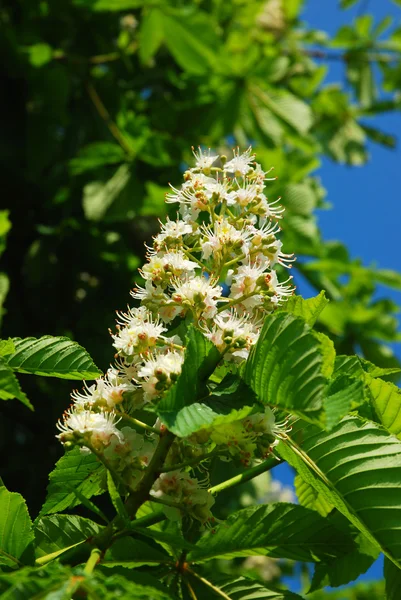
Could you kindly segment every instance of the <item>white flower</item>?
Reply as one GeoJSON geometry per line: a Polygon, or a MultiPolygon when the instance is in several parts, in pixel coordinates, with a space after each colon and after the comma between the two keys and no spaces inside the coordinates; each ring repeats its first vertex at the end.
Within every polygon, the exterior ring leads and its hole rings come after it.
{"type": "Polygon", "coordinates": [[[279,203],[282,198],[279,198],[273,202],[269,202],[265,195],[263,193],[259,195],[260,200],[260,204],[259,213],[263,221],[267,219],[281,219],[285,210],[279,203]]]}
{"type": "Polygon", "coordinates": [[[120,432],[122,438],[113,437],[110,444],[105,450],[105,455],[116,470],[123,473],[125,482],[130,485],[134,485],[143,474],[143,470],[149,463],[154,453],[157,443],[157,436],[145,436],[137,432],[130,427],[123,427],[120,432]]]}
{"type": "Polygon", "coordinates": [[[225,354],[225,358],[230,359],[231,355],[240,358],[247,358],[250,348],[258,339],[259,333],[256,327],[257,324],[251,322],[249,315],[240,316],[235,312],[226,310],[219,314],[214,318],[212,330],[205,329],[205,336],[212,341],[222,354],[229,350],[229,354],[225,354]]]}
{"type": "Polygon", "coordinates": [[[113,345],[116,349],[118,353],[126,357],[130,357],[148,351],[155,346],[162,333],[168,330],[157,321],[153,322],[137,323],[133,322],[129,325],[119,331],[117,335],[112,335],[114,341],[113,345]]]}
{"type": "MultiPolygon", "coordinates": [[[[201,484],[196,478],[191,478],[187,472],[177,470],[161,474],[153,486],[150,495],[156,498],[171,500],[185,507],[185,512],[190,514],[193,518],[198,520],[204,525],[214,520],[210,510],[214,503],[214,498],[201,484]]],[[[177,520],[182,517],[179,510],[171,507],[165,507],[167,515],[171,518],[177,520]]]]}
{"type": "Polygon", "coordinates": [[[278,305],[282,303],[286,299],[294,294],[294,285],[285,285],[293,279],[290,277],[285,281],[281,283],[278,280],[277,275],[275,271],[271,271],[267,280],[268,288],[270,292],[270,300],[274,305],[278,305]]]}
{"type": "Polygon", "coordinates": [[[203,152],[200,146],[196,152],[192,146],[192,151],[194,156],[196,160],[196,168],[202,170],[209,170],[213,164],[219,157],[218,155],[211,155],[210,147],[206,153],[203,152]]]}
{"type": "Polygon", "coordinates": [[[154,246],[156,250],[160,250],[163,245],[168,245],[167,246],[173,242],[182,241],[182,238],[186,235],[192,233],[193,229],[192,225],[182,220],[177,219],[176,221],[172,221],[167,218],[166,223],[161,225],[161,232],[155,236],[154,241],[154,246]]]}
{"type": "Polygon", "coordinates": [[[174,291],[172,294],[172,299],[177,305],[182,307],[182,312],[189,308],[193,309],[198,317],[202,316],[205,319],[211,318],[217,313],[217,303],[222,294],[222,290],[221,286],[211,284],[208,280],[200,276],[194,277],[183,282],[177,281],[173,281],[174,291]]]}
{"type": "Polygon", "coordinates": [[[181,251],[172,251],[158,256],[158,254],[151,256],[148,263],[144,265],[140,272],[144,279],[150,280],[156,285],[161,285],[164,287],[168,284],[172,277],[180,277],[187,274],[193,274],[194,270],[199,267],[197,263],[186,258],[185,254],[181,251]]]}
{"type": "Polygon", "coordinates": [[[265,265],[248,262],[239,266],[237,270],[232,276],[232,283],[230,291],[230,298],[237,298],[254,292],[258,286],[258,281],[266,269],[265,265]]]}
{"type": "Polygon", "coordinates": [[[239,254],[246,252],[247,248],[246,244],[251,239],[251,234],[245,229],[238,230],[225,219],[220,219],[214,223],[213,229],[211,226],[201,226],[203,241],[201,241],[202,257],[207,259],[212,255],[219,255],[223,254],[229,256],[234,250],[239,254]]]}
{"type": "Polygon", "coordinates": [[[56,436],[61,442],[80,440],[78,441],[85,441],[99,450],[110,443],[112,437],[115,436],[120,440],[122,440],[121,432],[115,427],[119,420],[115,422],[115,415],[112,411],[107,413],[102,411],[96,413],[89,410],[82,410],[76,411],[73,407],[64,413],[63,422],[57,422],[57,428],[62,432],[56,436]]]}
{"type": "Polygon", "coordinates": [[[233,150],[234,158],[225,164],[224,169],[225,173],[233,173],[237,177],[241,176],[245,177],[249,171],[251,167],[251,165],[255,158],[255,154],[252,154],[252,147],[250,146],[244,153],[240,154],[239,148],[233,150]]]}
{"type": "Polygon", "coordinates": [[[254,183],[250,184],[246,181],[245,181],[244,185],[233,191],[228,194],[227,205],[237,205],[241,207],[246,207],[252,203],[257,199],[260,192],[260,186],[254,183]]]}
{"type": "Polygon", "coordinates": [[[163,290],[160,286],[154,287],[150,280],[146,280],[144,288],[138,286],[130,293],[135,299],[139,299],[155,313],[166,323],[172,321],[176,316],[182,312],[182,308],[177,306],[173,303],[172,304],[170,298],[163,290]]]}
{"type": "Polygon", "coordinates": [[[142,387],[145,392],[145,399],[150,401],[159,396],[171,386],[177,379],[180,373],[184,358],[183,354],[174,351],[163,354],[155,354],[145,361],[138,371],[138,379],[143,377],[142,387]]]}
{"type": "Polygon", "coordinates": [[[205,192],[207,197],[210,203],[214,198],[217,202],[221,202],[224,200],[229,200],[231,193],[228,192],[228,182],[226,181],[211,180],[210,182],[206,182],[204,185],[205,192]]]}

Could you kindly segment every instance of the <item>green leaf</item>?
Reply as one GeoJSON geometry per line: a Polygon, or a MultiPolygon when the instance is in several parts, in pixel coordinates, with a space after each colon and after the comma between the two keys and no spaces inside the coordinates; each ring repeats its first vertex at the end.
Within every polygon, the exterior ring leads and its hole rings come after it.
{"type": "Polygon", "coordinates": [[[320,350],[322,357],[322,374],[325,378],[329,379],[333,375],[335,360],[336,355],[333,341],[329,337],[324,334],[320,332],[313,331],[313,335],[318,341],[320,345],[320,350]]]}
{"type": "Polygon", "coordinates": [[[381,423],[387,428],[389,432],[401,439],[401,390],[391,382],[387,382],[380,379],[375,379],[370,375],[366,375],[366,380],[372,399],[372,403],[381,423]]]}
{"type": "Polygon", "coordinates": [[[189,553],[188,560],[199,561],[208,560],[215,557],[228,558],[237,556],[260,555],[311,562],[320,561],[327,561],[335,557],[345,554],[353,544],[352,538],[344,534],[338,530],[316,512],[297,505],[281,503],[262,506],[253,506],[234,513],[223,523],[216,528],[213,532],[209,532],[198,541],[196,550],[189,553]]]}
{"type": "Polygon", "coordinates": [[[157,52],[164,39],[163,14],[160,9],[155,7],[143,15],[139,36],[139,55],[141,62],[145,64],[149,62],[157,52]]]}
{"type": "Polygon", "coordinates": [[[53,57],[53,50],[51,46],[45,43],[39,43],[33,45],[28,48],[29,58],[30,64],[34,67],[39,68],[51,61],[53,57]]]}
{"type": "Polygon", "coordinates": [[[324,400],[324,405],[326,417],[326,429],[329,431],[348,413],[350,409],[360,405],[365,400],[364,385],[362,380],[353,378],[346,375],[340,375],[331,381],[326,392],[324,400]]]}
{"type": "Polygon", "coordinates": [[[123,502],[121,497],[114,482],[111,472],[107,471],[107,485],[109,494],[113,505],[118,515],[122,520],[125,526],[129,525],[130,519],[123,502]]]}
{"type": "Polygon", "coordinates": [[[231,375],[227,375],[219,385],[201,402],[196,402],[177,411],[173,417],[169,412],[167,416],[162,412],[159,413],[162,419],[169,427],[172,432],[181,437],[186,437],[201,429],[233,422],[246,417],[253,411],[253,407],[257,400],[252,391],[248,387],[239,377],[231,375]]]}
{"type": "Polygon", "coordinates": [[[102,565],[106,567],[120,566],[131,567],[164,563],[173,561],[171,556],[164,551],[160,545],[153,543],[153,539],[148,542],[144,542],[136,537],[126,537],[118,539],[106,552],[102,565]]]}
{"type": "Polygon", "coordinates": [[[347,417],[329,433],[323,433],[316,427],[307,424],[298,434],[303,438],[299,448],[293,441],[289,444],[280,443],[277,449],[279,455],[295,468],[302,478],[334,505],[341,513],[391,560],[401,566],[401,547],[398,541],[398,530],[401,511],[401,488],[399,484],[401,477],[401,443],[377,424],[354,417],[347,417]]]}
{"type": "Polygon", "coordinates": [[[341,8],[347,9],[348,8],[349,8],[358,2],[358,0],[341,0],[341,8]]]}
{"type": "Polygon", "coordinates": [[[312,582],[310,592],[328,585],[332,587],[337,587],[348,583],[358,578],[361,574],[365,573],[379,556],[379,551],[364,535],[360,534],[355,540],[358,547],[352,549],[345,555],[335,559],[327,564],[322,563],[316,564],[312,582]]]}
{"type": "Polygon", "coordinates": [[[283,199],[285,203],[285,208],[296,214],[305,216],[309,216],[316,207],[318,199],[316,194],[312,187],[305,183],[292,183],[284,187],[283,194],[283,199]]]}
{"type": "Polygon", "coordinates": [[[335,507],[327,501],[325,497],[321,494],[307,482],[303,480],[301,476],[297,474],[295,477],[294,482],[295,489],[299,503],[303,506],[310,509],[315,510],[323,517],[326,517],[335,507]]]}
{"type": "Polygon", "coordinates": [[[77,586],[70,585],[68,597],[67,590],[63,587],[74,582],[68,580],[73,575],[70,569],[55,562],[43,569],[31,568],[24,568],[12,573],[6,573],[0,574],[0,600],[29,600],[42,598],[48,600],[64,600],[71,597],[77,586]]]}
{"type": "Polygon", "coordinates": [[[47,495],[45,503],[40,512],[40,516],[59,512],[78,505],[81,502],[74,492],[75,489],[88,498],[94,495],[99,495],[105,491],[106,480],[105,469],[93,454],[82,453],[77,447],[66,453],[56,464],[55,469],[49,474],[49,484],[47,488],[47,495]]]}
{"type": "Polygon", "coordinates": [[[4,359],[0,357],[0,400],[19,399],[24,405],[33,410],[33,407],[25,394],[21,389],[19,382],[13,371],[6,363],[4,359]]]}
{"type": "Polygon", "coordinates": [[[144,4],[144,0],[73,0],[73,2],[76,6],[89,9],[95,12],[115,12],[128,10],[140,7],[144,4]]]}
{"type": "Polygon", "coordinates": [[[306,323],[312,327],[317,320],[321,312],[322,312],[329,302],[325,295],[325,291],[321,291],[318,296],[304,300],[301,296],[294,295],[290,297],[284,305],[283,310],[290,313],[295,316],[304,319],[306,323]]]}
{"type": "Polygon", "coordinates": [[[386,557],[384,560],[384,574],[385,582],[386,600],[399,600],[399,595],[401,587],[401,571],[389,560],[386,557]]]}
{"type": "Polygon", "coordinates": [[[109,208],[117,199],[127,185],[131,177],[131,173],[129,165],[123,163],[117,170],[111,178],[105,183],[97,181],[89,183],[84,187],[83,198],[83,206],[85,217],[91,221],[101,221],[109,208]]]}
{"type": "MultiPolygon", "coordinates": [[[[1,323],[3,314],[6,312],[3,307],[6,298],[9,290],[9,279],[5,273],[0,273],[0,325],[1,323]]],[[[1,250],[0,253],[1,255],[1,250]]]]}
{"type": "Polygon", "coordinates": [[[0,487],[0,565],[15,568],[22,564],[32,562],[33,554],[33,546],[34,534],[32,528],[32,524],[24,498],[18,493],[9,492],[5,487],[0,487]]]}
{"type": "Polygon", "coordinates": [[[300,596],[288,590],[278,589],[268,584],[263,584],[253,579],[242,577],[231,579],[224,583],[212,583],[222,591],[232,600],[301,600],[300,596]]]}
{"type": "Polygon", "coordinates": [[[260,401],[271,406],[276,406],[300,415],[307,419],[318,421],[322,408],[326,380],[322,373],[323,363],[323,357],[319,341],[304,321],[289,314],[277,313],[267,317],[256,345],[252,349],[246,365],[244,376],[245,381],[253,390],[260,401]]]}
{"type": "Polygon", "coordinates": [[[41,517],[35,524],[35,531],[36,547],[35,549],[36,559],[46,556],[53,555],[54,559],[69,549],[83,543],[89,538],[97,534],[102,528],[96,523],[88,519],[74,515],[54,514],[56,515],[41,517]]]}
{"type": "Polygon", "coordinates": [[[210,68],[214,66],[217,59],[213,49],[216,41],[211,26],[212,22],[207,14],[199,12],[188,14],[187,11],[171,11],[163,16],[163,27],[165,34],[165,42],[169,50],[178,64],[186,71],[198,75],[202,75],[210,72],[210,68]]]}
{"type": "Polygon", "coordinates": [[[73,159],[69,162],[70,171],[72,175],[78,175],[83,173],[103,166],[122,162],[125,157],[125,153],[121,147],[117,143],[107,142],[95,142],[82,148],[77,157],[73,159]]]}
{"type": "Polygon", "coordinates": [[[65,337],[44,336],[38,339],[34,338],[14,338],[15,353],[6,357],[7,365],[16,372],[75,380],[92,379],[99,377],[101,373],[92,360],[87,351],[78,344],[65,337]]]}
{"type": "Polygon", "coordinates": [[[146,574],[133,571],[131,574],[129,569],[104,569],[101,571],[97,569],[91,577],[86,579],[85,583],[85,587],[89,592],[89,597],[94,599],[105,600],[176,600],[177,596],[171,596],[167,588],[158,581],[153,582],[154,578],[146,574]],[[118,573],[127,573],[126,577],[118,573]],[[108,570],[112,573],[108,575],[108,570]]]}
{"type": "Polygon", "coordinates": [[[0,357],[2,357],[15,352],[15,348],[13,340],[10,338],[7,340],[0,340],[0,357]]]}
{"type": "Polygon", "coordinates": [[[277,88],[267,91],[258,85],[254,84],[249,88],[255,96],[265,104],[265,106],[286,123],[292,127],[298,134],[306,134],[309,130],[313,121],[313,114],[309,105],[301,100],[296,96],[285,90],[277,88]]]}
{"type": "MultiPolygon", "coordinates": [[[[6,241],[7,235],[11,228],[11,222],[9,219],[9,210],[1,210],[0,213],[0,256],[2,255],[6,247],[6,241]]],[[[0,295],[0,301],[1,299],[1,293],[0,295]]],[[[0,308],[1,306],[1,300],[0,302],[0,308]]]]}
{"type": "MultiPolygon", "coordinates": [[[[168,391],[166,395],[158,404],[157,411],[161,419],[173,433],[187,426],[182,420],[188,415],[188,428],[195,426],[194,413],[185,411],[181,412],[184,408],[195,402],[203,396],[208,394],[206,386],[207,379],[211,375],[220,359],[220,355],[216,347],[198,330],[191,325],[187,331],[185,358],[181,373],[175,385],[168,391]]],[[[204,411],[204,418],[211,419],[211,414],[207,407],[204,411]]]]}

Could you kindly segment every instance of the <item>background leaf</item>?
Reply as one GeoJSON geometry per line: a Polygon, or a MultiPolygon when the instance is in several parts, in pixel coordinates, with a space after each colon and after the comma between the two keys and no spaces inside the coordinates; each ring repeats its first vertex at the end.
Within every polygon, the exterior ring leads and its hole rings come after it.
{"type": "Polygon", "coordinates": [[[74,492],[75,489],[88,498],[94,495],[98,495],[104,492],[106,488],[106,476],[104,467],[97,459],[95,455],[88,453],[82,453],[78,447],[68,452],[56,463],[55,469],[50,474],[46,500],[40,512],[40,516],[59,512],[68,508],[72,508],[81,502],[74,492]]]}

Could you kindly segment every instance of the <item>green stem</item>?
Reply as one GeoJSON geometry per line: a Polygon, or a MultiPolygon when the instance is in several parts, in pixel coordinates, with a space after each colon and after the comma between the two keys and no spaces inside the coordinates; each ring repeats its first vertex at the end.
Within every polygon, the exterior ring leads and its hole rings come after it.
{"type": "Polygon", "coordinates": [[[230,308],[235,305],[240,303],[249,298],[256,295],[259,292],[251,292],[247,294],[245,294],[239,298],[235,299],[232,299],[227,302],[222,306],[218,308],[217,313],[219,313],[230,308]]]}
{"type": "Polygon", "coordinates": [[[276,457],[272,457],[255,466],[248,469],[244,471],[240,474],[233,477],[215,486],[211,487],[208,491],[213,495],[219,493],[235,486],[246,482],[261,474],[270,470],[281,462],[276,457]]]}
{"type": "Polygon", "coordinates": [[[85,566],[84,571],[85,575],[91,575],[94,569],[100,560],[102,555],[102,551],[98,548],[97,548],[92,549],[92,550],[88,560],[85,566]]]}
{"type": "Polygon", "coordinates": [[[185,570],[205,585],[211,589],[218,595],[226,600],[233,600],[219,588],[206,579],[201,576],[197,573],[188,568],[185,570]]]}
{"type": "Polygon", "coordinates": [[[143,429],[151,433],[156,433],[154,434],[160,435],[160,431],[153,427],[127,414],[122,412],[116,411],[115,414],[128,422],[129,422],[136,427],[143,429]]]}
{"type": "Polygon", "coordinates": [[[196,595],[189,581],[185,578],[184,577],[184,581],[188,589],[189,593],[190,596],[192,600],[198,600],[196,595]]]}
{"type": "Polygon", "coordinates": [[[202,263],[202,261],[198,259],[188,250],[184,247],[186,254],[188,257],[189,258],[195,262],[204,270],[210,274],[211,274],[211,270],[202,263]]]}

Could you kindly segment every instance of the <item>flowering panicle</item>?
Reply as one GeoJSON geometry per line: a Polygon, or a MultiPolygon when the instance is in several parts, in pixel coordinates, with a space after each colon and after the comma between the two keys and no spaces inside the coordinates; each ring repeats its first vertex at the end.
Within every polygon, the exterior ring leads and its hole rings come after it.
{"type": "MultiPolygon", "coordinates": [[[[152,410],[179,378],[184,360],[184,340],[172,332],[184,319],[183,331],[190,322],[216,346],[223,360],[238,363],[246,360],[252,347],[257,341],[265,316],[278,308],[294,292],[290,277],[280,282],[276,269],[291,268],[294,257],[282,251],[282,242],[278,238],[284,210],[277,199],[270,201],[265,193],[266,183],[274,179],[257,164],[251,147],[242,153],[236,148],[231,159],[200,148],[194,151],[195,166],[185,171],[182,187],[171,187],[165,201],[178,210],[175,218],[165,220],[148,250],[147,261],[139,270],[144,282],[130,293],[141,305],[117,314],[116,330],[111,335],[116,361],[104,377],[72,394],[73,404],[58,424],[60,442],[71,443],[104,455],[111,466],[130,489],[140,481],[155,451],[160,423],[149,433],[140,434],[132,428],[135,411],[144,407],[152,410]],[[117,427],[121,418],[126,420],[124,427],[117,427]]],[[[270,453],[285,426],[276,423],[274,413],[266,407],[265,412],[252,414],[246,418],[200,430],[186,438],[176,439],[166,461],[173,469],[159,475],[150,494],[168,504],[169,516],[180,515],[175,505],[181,504],[189,515],[203,524],[210,523],[213,498],[196,478],[190,475],[192,460],[205,466],[210,453],[247,465],[255,458],[261,458],[270,453]],[[176,464],[186,465],[189,459],[189,465],[174,470],[176,464]]]]}

